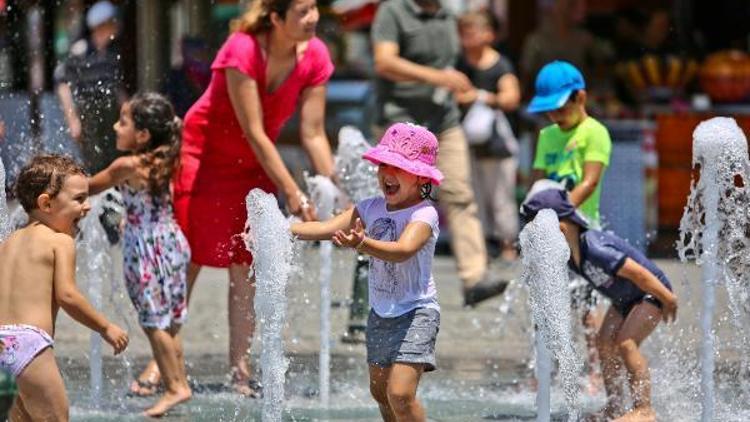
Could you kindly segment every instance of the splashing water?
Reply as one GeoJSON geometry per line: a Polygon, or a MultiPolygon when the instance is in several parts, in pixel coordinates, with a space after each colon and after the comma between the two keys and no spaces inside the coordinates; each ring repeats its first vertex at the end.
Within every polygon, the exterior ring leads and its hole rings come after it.
{"type": "Polygon", "coordinates": [[[377,178],[377,167],[369,161],[363,159],[362,155],[371,147],[357,128],[346,126],[339,131],[337,152],[335,158],[335,166],[340,186],[354,203],[380,194],[377,178]]]}
{"type": "Polygon", "coordinates": [[[11,231],[10,217],[6,199],[5,184],[5,178],[6,174],[2,159],[0,159],[0,242],[3,242],[10,235],[11,231]]]}
{"type": "MultiPolygon", "coordinates": [[[[99,216],[103,211],[103,195],[90,198],[91,210],[80,222],[80,230],[78,238],[77,271],[77,278],[86,288],[88,299],[92,306],[98,310],[102,310],[102,282],[104,278],[111,278],[112,258],[109,253],[110,247],[104,230],[99,220],[99,216]]],[[[98,333],[92,332],[90,338],[90,345],[89,360],[91,399],[94,407],[98,409],[101,405],[103,375],[102,362],[102,338],[98,333]]]]}
{"type": "MultiPolygon", "coordinates": [[[[559,362],[560,372],[569,420],[578,420],[580,414],[581,404],[580,390],[578,382],[582,367],[581,355],[575,348],[572,333],[570,297],[568,287],[569,281],[567,265],[570,255],[570,250],[560,229],[557,215],[551,210],[546,209],[539,212],[534,220],[523,229],[520,235],[523,269],[521,278],[529,287],[532,316],[546,347],[559,362]]],[[[546,391],[547,399],[540,402],[546,409],[538,408],[538,415],[546,414],[549,418],[549,384],[543,386],[540,379],[539,393],[546,391]]],[[[551,370],[543,367],[544,351],[540,356],[538,351],[538,372],[551,370]]],[[[539,350],[543,344],[538,340],[539,350]]]]}
{"type": "MultiPolygon", "coordinates": [[[[332,242],[329,240],[320,242],[320,262],[319,279],[321,291],[320,316],[320,343],[319,366],[319,392],[320,402],[324,407],[328,407],[330,399],[330,365],[331,343],[331,287],[332,265],[331,259],[332,249],[332,242]]],[[[306,177],[306,181],[311,198],[316,208],[319,220],[325,220],[332,217],[335,203],[339,191],[329,178],[320,175],[312,177],[306,177]]]]}
{"type": "Polygon", "coordinates": [[[280,211],[275,197],[258,189],[252,189],[245,198],[248,217],[246,225],[245,244],[253,256],[253,268],[256,284],[255,310],[261,325],[261,336],[263,347],[261,355],[263,394],[262,421],[281,421],[284,408],[284,390],[285,376],[289,363],[285,355],[282,333],[285,324],[287,303],[286,287],[291,269],[292,237],[289,224],[280,211]]]}
{"type": "MultiPolygon", "coordinates": [[[[680,224],[680,241],[677,246],[680,259],[684,262],[691,259],[703,267],[703,308],[701,320],[703,339],[701,346],[701,388],[703,396],[702,421],[713,421],[715,396],[714,387],[714,362],[716,347],[712,323],[715,305],[715,285],[723,281],[726,287],[735,324],[739,331],[744,350],[748,350],[747,322],[750,272],[750,241],[746,236],[750,225],[750,195],[747,185],[750,180],[750,169],[746,137],[733,118],[718,117],[700,123],[693,133],[693,168],[700,170],[700,178],[691,182],[691,191],[680,224]]],[[[747,374],[747,361],[743,366],[747,374]]]]}

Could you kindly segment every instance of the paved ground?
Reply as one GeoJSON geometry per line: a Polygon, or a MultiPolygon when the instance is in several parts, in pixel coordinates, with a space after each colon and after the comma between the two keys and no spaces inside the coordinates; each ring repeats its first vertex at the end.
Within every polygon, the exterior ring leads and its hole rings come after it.
{"type": "MultiPolygon", "coordinates": [[[[500,299],[492,300],[475,309],[464,309],[461,305],[460,288],[454,269],[454,261],[448,257],[438,257],[435,261],[434,271],[443,313],[438,352],[441,356],[462,356],[470,360],[483,357],[498,357],[498,351],[502,351],[502,356],[510,360],[520,360],[525,356],[528,342],[521,331],[528,322],[525,309],[514,309],[510,318],[504,318],[498,309],[504,302],[500,299]]],[[[189,310],[189,320],[184,329],[186,353],[188,357],[209,354],[225,354],[227,349],[227,276],[224,270],[205,268],[200,275],[189,310]]],[[[288,351],[292,354],[307,354],[319,351],[319,290],[316,247],[304,251],[298,274],[288,283],[289,304],[287,317],[289,324],[286,334],[288,351]]],[[[333,354],[364,356],[364,346],[353,346],[339,341],[346,329],[348,310],[347,304],[351,290],[354,256],[346,251],[334,251],[333,266],[332,294],[335,307],[332,312],[333,354]]],[[[105,286],[104,311],[118,321],[123,321],[119,314],[124,312],[126,324],[131,327],[131,345],[127,354],[137,357],[149,354],[149,348],[144,335],[138,330],[132,308],[119,284],[116,279],[115,301],[109,300],[109,286],[105,286]]],[[[88,351],[88,333],[86,329],[75,324],[65,315],[61,313],[56,338],[57,355],[66,356],[82,355],[88,351]]],[[[85,291],[87,286],[79,286],[85,291]]]]}
{"type": "MultiPolygon", "coordinates": [[[[440,357],[456,359],[464,365],[476,365],[487,359],[500,359],[516,363],[525,361],[529,351],[528,328],[531,320],[526,306],[526,289],[518,283],[511,286],[504,297],[493,299],[473,309],[461,306],[460,286],[455,272],[453,258],[439,255],[434,262],[434,272],[442,309],[441,328],[438,340],[437,351],[440,357]]],[[[183,331],[188,359],[205,355],[224,355],[227,350],[227,292],[226,271],[206,267],[201,274],[190,306],[189,321],[183,331]]],[[[317,273],[317,249],[309,248],[302,254],[303,260],[298,273],[288,284],[288,327],[286,331],[287,349],[290,354],[315,354],[319,349],[319,287],[317,273]]],[[[683,265],[673,260],[659,260],[658,263],[669,275],[681,300],[677,325],[659,330],[683,330],[695,326],[701,305],[694,300],[700,297],[700,270],[692,265],[683,265]]],[[[123,321],[119,314],[124,314],[131,333],[131,345],[127,352],[133,358],[150,354],[145,337],[139,330],[134,318],[134,312],[116,278],[114,300],[109,300],[110,293],[105,285],[104,311],[116,320],[123,321]]],[[[56,338],[57,355],[70,357],[83,356],[88,350],[88,331],[61,313],[56,338]]],[[[332,289],[334,302],[345,302],[349,299],[353,267],[353,255],[347,251],[334,251],[332,289]]],[[[346,328],[348,308],[340,305],[332,310],[333,354],[364,356],[363,346],[353,346],[339,341],[346,328]]],[[[717,307],[724,314],[727,308],[723,290],[720,287],[717,307]]],[[[494,269],[513,279],[516,275],[516,270],[494,266],[494,269]]],[[[731,327],[723,323],[719,328],[719,336],[730,333],[731,327]]]]}
{"type": "MultiPolygon", "coordinates": [[[[435,259],[434,270],[442,312],[437,348],[439,371],[426,376],[419,393],[428,405],[430,417],[436,421],[526,420],[534,417],[534,394],[530,387],[530,322],[525,288],[517,283],[511,286],[503,297],[491,300],[474,309],[464,309],[452,258],[440,255],[435,259]]],[[[316,408],[317,366],[319,343],[319,291],[316,247],[302,252],[298,273],[288,284],[288,326],[285,331],[286,345],[291,364],[287,377],[288,420],[378,420],[377,411],[367,392],[364,346],[347,344],[340,341],[346,327],[348,308],[339,306],[332,311],[333,342],[332,347],[332,392],[339,408],[335,411],[316,408]]],[[[696,420],[700,410],[698,349],[701,337],[699,322],[701,303],[700,268],[670,260],[658,260],[658,264],[672,279],[680,301],[677,325],[660,326],[643,347],[651,362],[655,405],[658,412],[669,420],[696,420]]],[[[220,387],[227,371],[227,286],[225,270],[205,269],[200,276],[191,305],[189,321],[183,331],[189,373],[206,392],[177,413],[177,420],[256,420],[260,411],[258,402],[239,402],[220,387]]],[[[122,392],[129,376],[126,371],[138,371],[150,353],[145,337],[138,329],[132,308],[119,281],[114,279],[115,291],[111,300],[109,289],[105,289],[104,312],[130,327],[131,343],[124,360],[107,357],[105,363],[107,398],[125,421],[148,401],[122,400],[122,392]]],[[[105,415],[91,410],[88,376],[89,332],[61,313],[56,338],[56,352],[71,395],[74,419],[96,421],[108,419],[105,415]]],[[[724,290],[719,287],[715,323],[717,339],[717,395],[717,408],[723,412],[720,420],[742,420],[750,415],[737,394],[739,390],[735,363],[738,357],[737,334],[728,312],[724,290]]],[[[349,251],[334,251],[333,301],[345,303],[350,293],[354,257],[349,251]]],[[[598,407],[603,399],[600,393],[588,398],[585,407],[590,410],[598,407]]],[[[513,278],[516,270],[493,265],[494,270],[513,278]]],[[[258,356],[261,345],[256,342],[252,355],[258,356]]],[[[111,356],[107,348],[104,356],[111,356]]]]}

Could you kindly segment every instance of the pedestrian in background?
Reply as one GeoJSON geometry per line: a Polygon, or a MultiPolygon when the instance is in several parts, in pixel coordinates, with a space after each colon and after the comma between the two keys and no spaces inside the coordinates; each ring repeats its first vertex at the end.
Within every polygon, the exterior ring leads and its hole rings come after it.
{"type": "Polygon", "coordinates": [[[116,37],[118,32],[117,11],[114,5],[108,1],[98,1],[86,13],[86,24],[90,31],[89,37],[79,40],[72,44],[67,58],[56,67],[54,76],[56,88],[70,136],[79,144],[82,155],[84,167],[88,173],[92,174],[104,169],[120,155],[116,149],[112,126],[118,120],[120,107],[127,97],[124,90],[123,77],[116,37]]]}
{"type": "Polygon", "coordinates": [[[376,78],[377,111],[376,124],[381,129],[397,122],[410,122],[424,126],[437,135],[439,146],[437,165],[446,177],[437,196],[450,230],[452,249],[457,261],[458,273],[462,283],[465,305],[473,306],[504,291],[508,281],[493,278],[488,272],[488,260],[484,236],[471,183],[471,172],[468,146],[460,122],[460,113],[453,94],[470,91],[475,88],[464,74],[454,69],[460,50],[456,20],[438,0],[391,0],[380,5],[373,23],[371,34],[373,43],[376,78]]]}
{"type": "Polygon", "coordinates": [[[521,96],[519,82],[511,62],[492,47],[497,31],[497,20],[487,12],[470,12],[459,18],[459,30],[463,51],[456,68],[468,76],[475,88],[455,96],[462,106],[464,113],[462,122],[472,154],[473,182],[481,217],[487,226],[489,238],[500,246],[500,256],[504,262],[512,262],[518,257],[515,244],[519,228],[518,210],[515,195],[519,145],[511,124],[514,112],[519,108],[521,96]]]}

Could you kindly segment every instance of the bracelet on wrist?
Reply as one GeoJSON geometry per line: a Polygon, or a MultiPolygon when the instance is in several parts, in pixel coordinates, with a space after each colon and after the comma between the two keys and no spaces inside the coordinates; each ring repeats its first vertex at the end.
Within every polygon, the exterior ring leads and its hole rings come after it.
{"type": "Polygon", "coordinates": [[[354,248],[357,251],[361,251],[361,249],[364,245],[365,241],[367,238],[365,235],[362,239],[354,248]]]}

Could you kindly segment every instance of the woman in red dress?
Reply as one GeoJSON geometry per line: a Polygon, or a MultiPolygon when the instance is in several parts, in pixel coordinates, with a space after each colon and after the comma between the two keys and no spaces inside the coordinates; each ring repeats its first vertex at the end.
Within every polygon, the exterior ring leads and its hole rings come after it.
{"type": "MultiPolygon", "coordinates": [[[[324,131],[325,85],[334,70],[326,45],[314,35],[319,16],[316,0],[255,0],[245,14],[233,23],[233,31],[217,54],[212,66],[212,79],[206,91],[186,114],[180,160],[181,168],[174,180],[175,215],[190,244],[193,258],[188,273],[188,288],[190,292],[202,265],[229,269],[229,354],[234,390],[248,396],[256,396],[248,356],[255,325],[254,298],[255,293],[254,280],[248,278],[252,256],[246,251],[241,237],[246,219],[245,197],[252,188],[284,193],[289,211],[306,221],[315,219],[315,212],[284,164],[274,143],[284,123],[299,107],[301,140],[316,172],[328,176],[333,175],[333,161],[330,146],[324,131]]],[[[133,386],[134,392],[148,394],[142,387],[159,381],[157,366],[150,363],[133,386]]]]}

